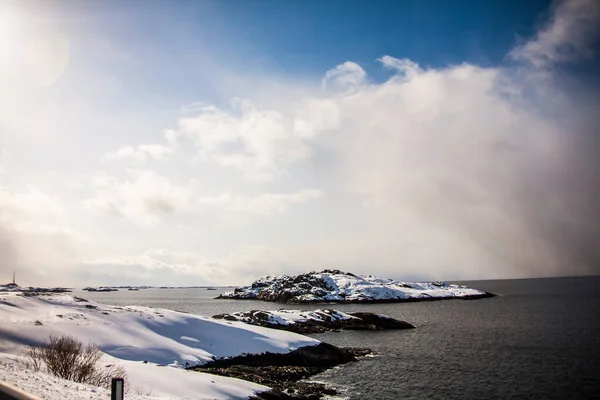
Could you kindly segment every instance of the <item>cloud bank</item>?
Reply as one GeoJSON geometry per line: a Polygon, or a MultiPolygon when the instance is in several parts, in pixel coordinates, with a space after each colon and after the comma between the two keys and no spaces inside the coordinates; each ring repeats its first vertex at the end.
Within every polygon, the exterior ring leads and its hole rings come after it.
{"type": "MultiPolygon", "coordinates": [[[[465,64],[436,68],[419,65],[416,61],[384,55],[376,61],[392,75],[382,83],[372,80],[361,66],[350,60],[325,72],[321,85],[306,89],[300,97],[293,82],[266,97],[276,100],[263,104],[258,99],[234,99],[228,107],[206,104],[190,106],[156,144],[130,145],[100,157],[104,165],[124,159],[139,164],[158,158],[164,171],[131,168],[91,173],[87,192],[70,212],[85,215],[85,220],[120,221],[134,233],[163,232],[129,246],[119,244],[102,251],[91,245],[67,262],[79,281],[138,283],[241,283],[267,273],[292,273],[328,267],[399,278],[468,279],[600,274],[600,146],[599,87],[562,80],[553,68],[592,57],[600,16],[600,4],[591,0],[556,2],[550,19],[531,40],[522,41],[508,53],[506,64],[494,68],[465,64]],[[205,255],[188,236],[199,235],[211,246],[223,248],[218,257],[205,255]],[[185,222],[192,225],[182,233],[178,230],[185,222]],[[202,217],[202,224],[190,224],[202,217]]],[[[89,226],[54,218],[67,210],[53,210],[51,225],[46,216],[35,217],[35,209],[53,209],[48,202],[42,208],[18,199],[22,195],[5,188],[0,193],[0,243],[5,265],[19,264],[24,232],[42,231],[60,234],[61,243],[73,243],[72,237],[89,226]]]]}
{"type": "Polygon", "coordinates": [[[517,60],[525,61],[538,68],[550,66],[558,62],[569,61],[583,57],[594,57],[594,44],[597,40],[597,35],[599,30],[600,8],[596,2],[589,0],[571,0],[567,1],[554,2],[551,18],[537,34],[535,38],[515,47],[508,55],[517,60]]]}

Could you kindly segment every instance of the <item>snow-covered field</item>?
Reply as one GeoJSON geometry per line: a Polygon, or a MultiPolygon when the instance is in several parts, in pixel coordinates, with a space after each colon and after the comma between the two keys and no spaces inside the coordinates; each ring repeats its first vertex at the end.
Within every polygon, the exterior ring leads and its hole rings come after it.
{"type": "Polygon", "coordinates": [[[46,399],[95,398],[107,398],[102,389],[95,389],[38,373],[23,370],[14,360],[20,353],[24,345],[31,344],[39,345],[46,341],[49,335],[71,335],[85,343],[94,341],[105,354],[106,362],[116,362],[125,368],[131,391],[127,398],[196,399],[227,399],[246,398],[256,392],[268,389],[263,386],[235,379],[184,370],[179,366],[202,364],[216,358],[266,352],[285,353],[300,347],[314,345],[321,342],[302,335],[229,321],[216,320],[169,310],[144,307],[117,307],[81,300],[70,295],[24,296],[14,293],[0,293],[0,379],[46,399]],[[136,392],[151,393],[152,397],[136,397],[136,392]]]}
{"type": "MultiPolygon", "coordinates": [[[[110,391],[106,389],[84,384],[74,382],[62,379],[39,372],[33,372],[25,368],[14,356],[6,354],[0,354],[0,380],[18,388],[41,399],[50,399],[73,400],[86,399],[93,400],[100,399],[105,400],[110,397],[110,391]]],[[[147,400],[154,399],[149,391],[145,391],[147,395],[142,395],[144,389],[140,388],[127,393],[127,400],[147,400]]]]}
{"type": "Polygon", "coordinates": [[[222,293],[219,297],[226,298],[251,299],[253,298],[271,301],[290,302],[343,302],[411,300],[455,298],[462,298],[472,296],[484,296],[485,292],[464,286],[439,282],[406,282],[372,276],[360,276],[340,271],[325,270],[321,272],[312,272],[295,276],[281,275],[268,276],[261,278],[248,286],[240,287],[231,292],[222,293]]]}

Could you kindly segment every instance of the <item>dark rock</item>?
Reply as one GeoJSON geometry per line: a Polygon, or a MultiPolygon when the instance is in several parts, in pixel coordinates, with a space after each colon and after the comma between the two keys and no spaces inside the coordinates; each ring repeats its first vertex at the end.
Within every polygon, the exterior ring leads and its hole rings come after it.
{"type": "Polygon", "coordinates": [[[87,288],[83,288],[82,290],[90,292],[109,292],[118,291],[118,289],[110,287],[101,287],[97,288],[89,287],[85,287],[87,288]]]}
{"type": "Polygon", "coordinates": [[[378,330],[397,329],[411,329],[415,328],[413,325],[407,322],[395,319],[384,315],[367,312],[350,312],[349,314],[358,318],[363,322],[357,322],[353,325],[345,326],[344,329],[362,329],[363,323],[378,330]]]}
{"type": "Polygon", "coordinates": [[[485,294],[477,295],[468,295],[460,298],[463,300],[473,300],[485,298],[491,298],[496,297],[496,295],[492,293],[486,292],[483,293],[485,294]]]}
{"type": "Polygon", "coordinates": [[[280,400],[289,399],[298,400],[319,399],[325,394],[335,394],[336,390],[319,383],[299,381],[334,366],[357,360],[357,355],[369,354],[370,350],[341,348],[322,342],[318,345],[304,347],[285,354],[266,353],[255,355],[246,355],[228,358],[218,359],[201,366],[196,366],[190,369],[214,374],[242,379],[271,387],[274,390],[257,394],[250,399],[259,400],[280,400]]]}
{"type": "Polygon", "coordinates": [[[29,287],[27,288],[19,288],[11,291],[18,292],[18,296],[19,295],[26,297],[43,296],[49,296],[53,295],[57,293],[63,293],[72,292],[72,290],[65,288],[47,288],[29,287]]]}

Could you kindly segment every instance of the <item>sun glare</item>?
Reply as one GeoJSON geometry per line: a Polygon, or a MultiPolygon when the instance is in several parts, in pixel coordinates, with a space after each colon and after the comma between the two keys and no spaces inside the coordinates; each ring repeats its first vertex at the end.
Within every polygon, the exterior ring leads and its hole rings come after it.
{"type": "Polygon", "coordinates": [[[13,86],[24,85],[43,87],[50,86],[59,79],[67,67],[69,58],[69,45],[66,36],[58,31],[50,29],[35,29],[22,12],[24,11],[6,4],[2,4],[0,0],[0,67],[5,80],[9,80],[13,86]],[[24,22],[29,22],[25,27],[24,22]]]}

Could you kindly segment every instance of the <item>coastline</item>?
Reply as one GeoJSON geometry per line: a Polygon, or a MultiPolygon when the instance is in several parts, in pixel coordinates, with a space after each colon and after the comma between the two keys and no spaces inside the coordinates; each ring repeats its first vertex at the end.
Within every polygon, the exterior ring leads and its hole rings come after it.
{"type": "Polygon", "coordinates": [[[220,295],[213,299],[217,300],[227,299],[232,300],[247,300],[262,301],[271,303],[294,304],[330,304],[334,305],[343,304],[377,304],[400,303],[426,302],[433,301],[456,300],[474,300],[497,297],[497,295],[493,293],[485,292],[486,293],[467,295],[460,297],[427,297],[415,298],[393,299],[361,299],[339,300],[297,300],[280,302],[257,297],[223,297],[220,295]]]}
{"type": "MultiPolygon", "coordinates": [[[[111,306],[68,294],[21,291],[0,292],[0,317],[8,322],[0,327],[0,353],[17,355],[24,344],[41,345],[50,334],[71,335],[84,342],[96,342],[109,360],[125,365],[134,385],[147,385],[163,398],[185,398],[185,390],[213,394],[215,399],[241,398],[312,400],[336,392],[333,388],[303,380],[333,367],[355,361],[374,352],[365,348],[337,347],[303,335],[328,331],[400,329],[415,328],[411,324],[376,313],[354,312],[346,313],[330,309],[306,311],[293,310],[251,311],[261,317],[251,322],[232,314],[224,314],[218,319],[161,308],[137,306],[111,306]],[[156,382],[167,370],[176,382],[188,382],[180,387],[156,382]],[[213,386],[217,377],[221,380],[220,386],[228,389],[215,394],[213,386]],[[303,313],[322,312],[299,324],[303,313]],[[271,323],[282,318],[288,321],[281,326],[271,323]]],[[[396,282],[375,277],[364,278],[338,271],[304,274],[314,286],[309,286],[298,278],[281,293],[274,291],[271,298],[235,297],[229,295],[229,299],[272,301],[283,298],[291,304],[368,304],[401,303],[459,299],[471,300],[494,297],[491,293],[441,282],[419,283],[396,282]],[[325,299],[306,296],[300,291],[296,297],[289,296],[289,290],[295,290],[295,283],[312,293],[324,293],[325,299]],[[390,298],[392,292],[405,297],[390,298]]]]}
{"type": "MultiPolygon", "coordinates": [[[[184,367],[205,364],[220,358],[234,357],[244,354],[277,353],[287,353],[301,347],[319,345],[320,341],[302,335],[235,322],[225,321],[165,309],[135,306],[110,306],[65,294],[54,294],[36,295],[11,292],[1,292],[0,300],[0,360],[17,364],[25,345],[41,346],[50,335],[71,336],[84,343],[94,342],[103,353],[103,365],[115,363],[123,367],[133,388],[144,387],[151,390],[155,398],[173,399],[186,398],[191,393],[201,393],[203,398],[220,399],[245,398],[269,389],[263,385],[231,378],[196,372],[186,371],[184,367]]],[[[42,373],[43,379],[51,381],[56,378],[42,373]]],[[[49,398],[53,400],[61,400],[59,395],[49,398]]]]}
{"type": "MultiPolygon", "coordinates": [[[[214,399],[247,398],[272,398],[277,392],[281,399],[316,399],[329,390],[324,386],[297,381],[334,366],[357,360],[361,355],[370,354],[368,350],[343,349],[300,334],[237,322],[220,320],[165,309],[137,306],[111,306],[67,294],[0,292],[0,317],[4,323],[0,327],[0,361],[19,366],[22,348],[27,345],[42,345],[50,335],[69,335],[84,343],[93,341],[103,352],[103,363],[123,366],[132,387],[144,387],[151,391],[155,398],[184,398],[191,393],[202,393],[202,397],[214,399]],[[240,367],[255,368],[253,373],[244,372],[240,367]]],[[[37,372],[38,380],[56,383],[57,378],[37,372]]],[[[47,397],[54,400],[64,398],[64,394],[47,397]]],[[[30,372],[21,370],[21,381],[30,372]]],[[[65,387],[79,388],[65,382],[65,387]]],[[[85,388],[88,392],[95,389],[85,388]]]]}

